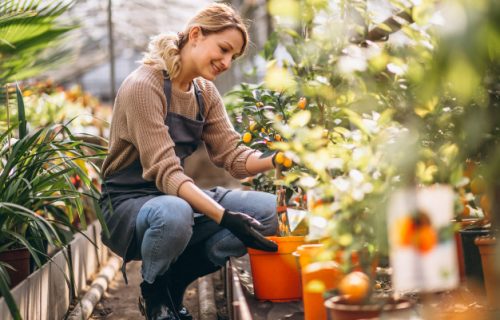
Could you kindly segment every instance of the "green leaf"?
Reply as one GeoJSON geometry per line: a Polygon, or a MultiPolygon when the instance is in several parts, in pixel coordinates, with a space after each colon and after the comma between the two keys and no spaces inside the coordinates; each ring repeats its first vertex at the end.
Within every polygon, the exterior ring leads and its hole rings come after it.
{"type": "Polygon", "coordinates": [[[27,134],[27,124],[25,112],[25,107],[23,97],[20,89],[18,84],[16,82],[16,92],[18,108],[19,129],[19,136],[22,140],[27,134]]]}

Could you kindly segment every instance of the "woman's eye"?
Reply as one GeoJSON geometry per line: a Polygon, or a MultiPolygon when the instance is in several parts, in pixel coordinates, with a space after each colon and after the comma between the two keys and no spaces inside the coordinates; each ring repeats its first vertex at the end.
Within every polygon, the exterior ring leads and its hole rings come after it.
{"type": "Polygon", "coordinates": [[[225,53],[229,51],[227,48],[221,47],[220,46],[221,52],[225,53]]]}

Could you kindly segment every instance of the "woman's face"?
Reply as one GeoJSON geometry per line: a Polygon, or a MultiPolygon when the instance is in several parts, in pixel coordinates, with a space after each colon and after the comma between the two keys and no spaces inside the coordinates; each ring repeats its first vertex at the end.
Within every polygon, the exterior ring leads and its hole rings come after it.
{"type": "Polygon", "coordinates": [[[233,28],[217,33],[213,33],[205,35],[199,32],[193,36],[192,60],[195,68],[195,73],[199,76],[212,81],[220,74],[230,68],[232,62],[241,52],[243,45],[243,36],[239,30],[233,28]]]}

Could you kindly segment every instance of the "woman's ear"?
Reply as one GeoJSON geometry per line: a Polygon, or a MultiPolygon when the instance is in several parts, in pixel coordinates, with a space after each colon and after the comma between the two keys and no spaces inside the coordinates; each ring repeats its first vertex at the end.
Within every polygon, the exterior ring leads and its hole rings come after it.
{"type": "Polygon", "coordinates": [[[188,41],[195,45],[203,36],[201,29],[199,26],[195,26],[191,28],[188,35],[188,41]]]}

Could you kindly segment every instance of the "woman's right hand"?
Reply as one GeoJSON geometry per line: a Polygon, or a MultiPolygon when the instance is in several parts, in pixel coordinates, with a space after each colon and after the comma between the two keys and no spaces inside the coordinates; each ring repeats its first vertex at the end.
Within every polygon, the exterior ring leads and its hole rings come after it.
{"type": "Polygon", "coordinates": [[[275,252],[278,250],[278,245],[274,242],[267,239],[260,233],[265,227],[260,222],[246,214],[225,209],[221,220],[220,225],[226,228],[230,231],[248,247],[264,251],[275,252]]]}

